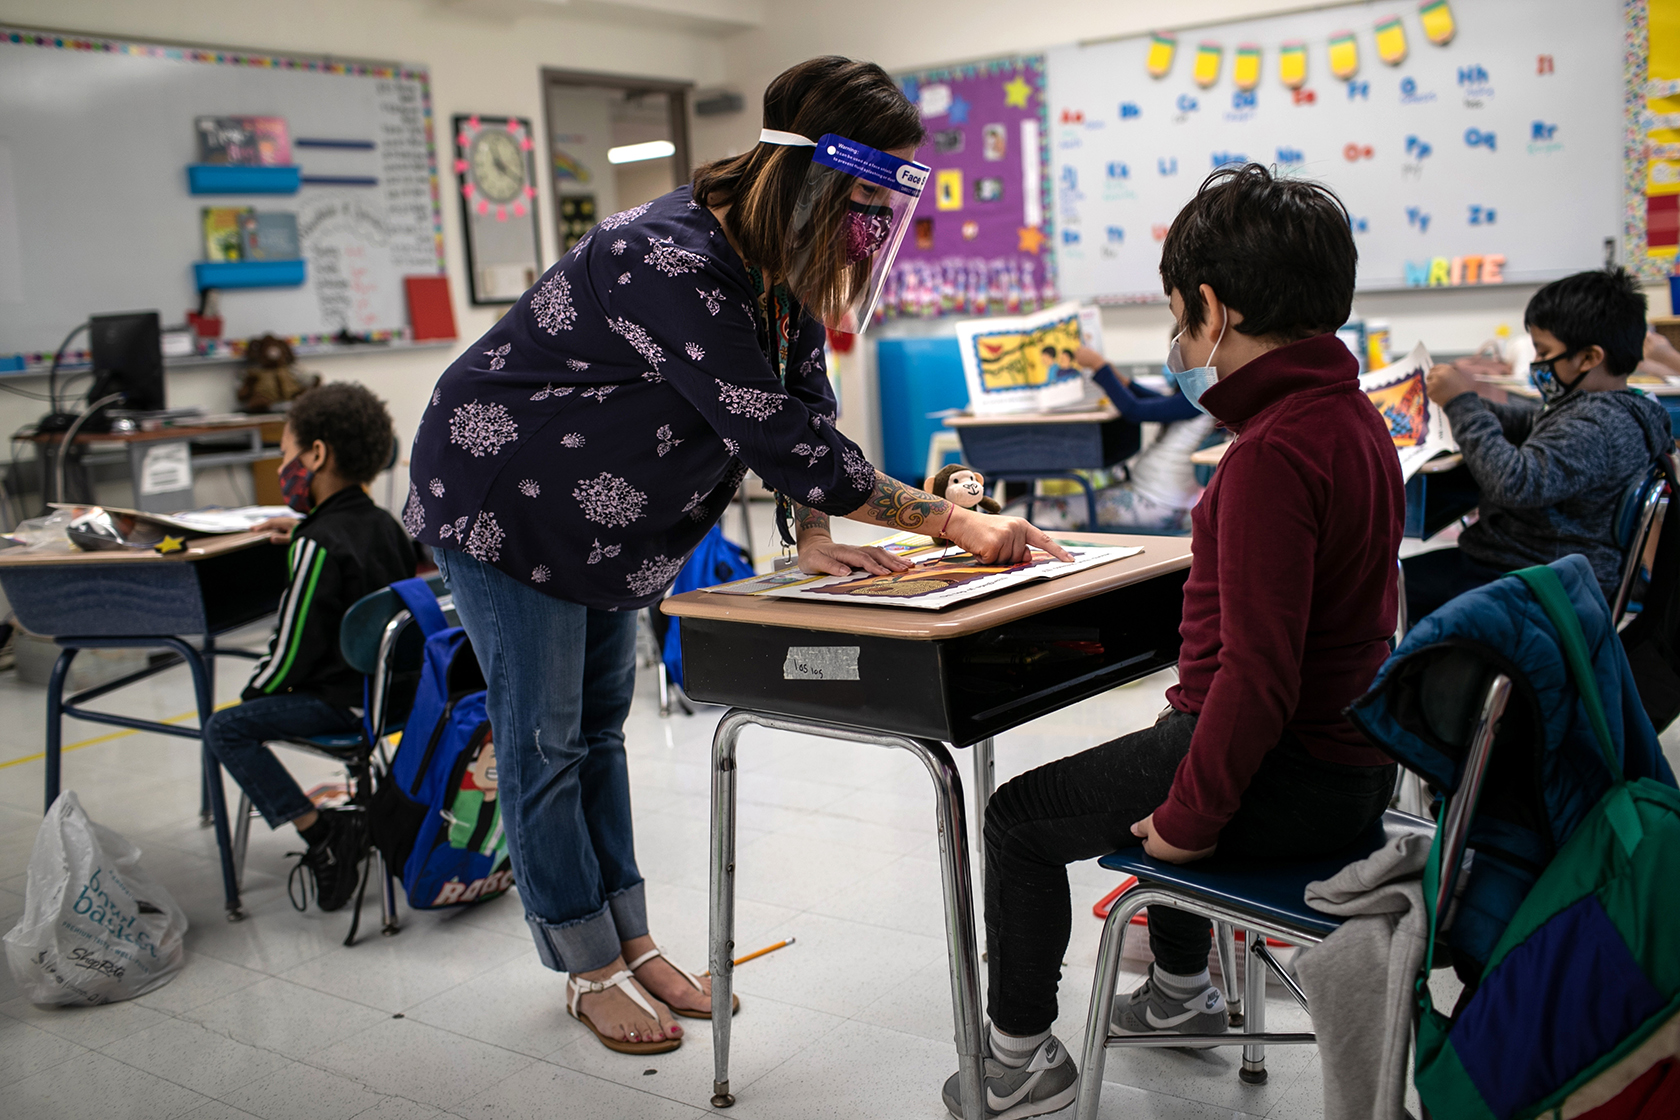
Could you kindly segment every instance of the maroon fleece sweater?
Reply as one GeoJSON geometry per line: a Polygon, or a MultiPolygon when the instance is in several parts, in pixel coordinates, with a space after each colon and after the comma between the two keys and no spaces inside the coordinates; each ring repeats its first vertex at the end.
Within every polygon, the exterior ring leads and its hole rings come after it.
{"type": "Polygon", "coordinates": [[[1335,335],[1321,335],[1272,350],[1216,382],[1200,400],[1236,437],[1192,515],[1192,564],[1184,590],[1178,684],[1166,694],[1173,708],[1199,715],[1189,752],[1153,821],[1163,840],[1194,851],[1214,845],[1263,759],[1287,730],[1319,759],[1353,765],[1384,765],[1389,759],[1367,743],[1342,713],[1367,688],[1386,657],[1397,611],[1397,558],[1406,504],[1399,465],[1385,422],[1358,386],[1357,362],[1335,335]]]}

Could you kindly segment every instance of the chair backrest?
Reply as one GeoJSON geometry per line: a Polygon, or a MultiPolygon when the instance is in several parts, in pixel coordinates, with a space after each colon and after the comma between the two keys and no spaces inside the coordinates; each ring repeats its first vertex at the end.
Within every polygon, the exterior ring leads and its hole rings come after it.
{"type": "Polygon", "coordinates": [[[1611,615],[1618,629],[1625,625],[1636,586],[1643,571],[1653,533],[1661,523],[1671,496],[1664,468],[1659,464],[1643,477],[1629,485],[1620,502],[1614,524],[1616,545],[1624,551],[1624,564],[1611,615]]]}
{"type": "MultiPolygon", "coordinates": [[[[340,649],[348,665],[370,679],[370,716],[377,716],[381,733],[401,727],[407,719],[419,678],[425,639],[400,597],[387,586],[358,599],[346,613],[340,627],[340,649]]],[[[425,578],[435,593],[443,593],[442,577],[435,574],[425,578]]],[[[451,625],[456,624],[451,605],[446,598],[439,603],[451,625]]]]}

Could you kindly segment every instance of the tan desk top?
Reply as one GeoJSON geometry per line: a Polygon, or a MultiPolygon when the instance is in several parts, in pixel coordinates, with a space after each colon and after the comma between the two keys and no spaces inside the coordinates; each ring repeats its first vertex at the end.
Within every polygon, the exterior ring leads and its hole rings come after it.
{"type": "Polygon", "coordinates": [[[1143,553],[1052,580],[1044,581],[939,611],[817,603],[762,596],[734,596],[699,590],[668,598],[660,606],[671,616],[917,640],[947,639],[969,635],[1190,566],[1190,537],[1071,533],[1054,536],[1067,543],[1143,548],[1143,553]]]}
{"type": "MultiPolygon", "coordinates": [[[[1443,473],[1456,468],[1464,461],[1461,453],[1454,452],[1428,461],[1418,468],[1418,473],[1423,474],[1443,473]]],[[[1190,458],[1191,462],[1198,465],[1217,466],[1234,440],[1192,452],[1190,458]]]]}
{"type": "MultiPolygon", "coordinates": [[[[198,439],[221,435],[245,432],[253,428],[261,429],[273,425],[278,429],[286,423],[284,415],[252,415],[245,418],[205,424],[181,425],[156,429],[125,432],[79,433],[74,442],[78,444],[104,442],[121,444],[167,440],[198,439]]],[[[46,433],[37,432],[20,438],[37,443],[53,443],[63,440],[62,432],[46,433]]]]}
{"type": "Polygon", "coordinates": [[[952,428],[1006,425],[1067,424],[1101,423],[1119,419],[1121,415],[1111,404],[1101,409],[1076,411],[987,415],[960,414],[944,418],[945,425],[952,428]]]}
{"type": "Polygon", "coordinates": [[[194,561],[256,546],[267,541],[269,535],[263,531],[198,537],[186,543],[186,547],[168,554],[161,554],[151,550],[71,551],[30,552],[22,548],[13,548],[0,551],[0,569],[7,567],[31,567],[100,564],[194,561]]]}

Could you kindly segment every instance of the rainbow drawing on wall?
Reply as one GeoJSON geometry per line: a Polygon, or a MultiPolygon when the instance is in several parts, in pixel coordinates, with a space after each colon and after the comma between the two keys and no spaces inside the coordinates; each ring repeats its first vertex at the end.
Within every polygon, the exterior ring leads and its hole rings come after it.
{"type": "Polygon", "coordinates": [[[1147,71],[1154,79],[1166,76],[1171,70],[1175,55],[1177,42],[1176,37],[1157,33],[1152,35],[1146,62],[1147,71]]]}

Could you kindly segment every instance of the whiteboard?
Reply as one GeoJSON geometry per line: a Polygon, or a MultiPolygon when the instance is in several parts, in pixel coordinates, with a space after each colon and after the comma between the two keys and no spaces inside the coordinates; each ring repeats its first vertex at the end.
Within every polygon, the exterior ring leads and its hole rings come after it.
{"type": "Polygon", "coordinates": [[[167,326],[198,304],[191,266],[204,258],[201,209],[209,205],[295,211],[308,278],[302,287],[225,290],[220,297],[225,339],[272,333],[314,343],[342,330],[379,339],[404,336],[408,320],[402,277],[443,272],[440,218],[427,72],[421,69],[47,34],[0,27],[0,247],[16,244],[15,264],[0,267],[0,355],[22,353],[33,364],[48,358],[70,328],[90,314],[156,308],[167,326]],[[191,195],[185,168],[196,159],[195,116],[285,116],[302,174],[375,179],[376,186],[304,186],[294,195],[191,195]],[[299,148],[300,137],[373,141],[372,150],[299,148]]]}
{"type": "Polygon", "coordinates": [[[1433,260],[1502,255],[1504,283],[1542,282],[1604,264],[1607,241],[1622,235],[1623,27],[1622,0],[1449,0],[1457,34],[1443,47],[1426,40],[1415,1],[1395,0],[1220,24],[1179,33],[1171,71],[1157,80],[1145,70],[1151,35],[1049,51],[1058,270],[1063,295],[1109,302],[1163,301],[1158,271],[1161,241],[1174,217],[1210,172],[1225,162],[1251,160],[1331,185],[1349,208],[1359,254],[1358,287],[1373,291],[1416,287],[1433,260]],[[1405,32],[1407,56],[1396,66],[1378,60],[1374,26],[1397,15],[1405,32]],[[1331,76],[1327,50],[1332,36],[1353,32],[1360,66],[1349,82],[1331,76]],[[1306,46],[1306,81],[1298,96],[1279,77],[1279,47],[1294,40],[1306,46]],[[1261,48],[1260,82],[1246,95],[1233,82],[1235,48],[1247,43],[1261,48]],[[1218,81],[1204,89],[1192,77],[1198,46],[1205,41],[1224,47],[1218,81]]]}

